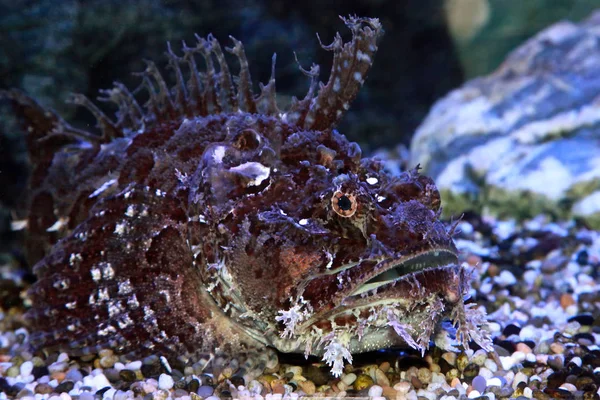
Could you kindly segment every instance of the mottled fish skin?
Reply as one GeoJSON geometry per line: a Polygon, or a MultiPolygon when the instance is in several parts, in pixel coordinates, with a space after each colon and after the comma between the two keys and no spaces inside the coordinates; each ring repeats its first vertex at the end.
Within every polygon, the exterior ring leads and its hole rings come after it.
{"type": "Polygon", "coordinates": [[[345,44],[339,35],[325,49],[333,51],[334,61],[327,83],[318,85],[319,68],[301,69],[311,80],[308,94],[284,111],[277,109],[274,77],[254,96],[243,45],[235,39],[229,52],[238,57],[241,68],[235,85],[220,45],[211,35],[176,55],[169,46],[168,56],[176,77],[176,85],[170,89],[153,62],[141,73],[150,100],[142,107],[121,83],[103,93],[104,99],[118,104],[117,120],[112,120],[83,95],[74,95],[72,101],[89,109],[97,119],[101,134],[79,131],[17,89],[4,92],[24,121],[33,169],[30,185],[27,250],[38,279],[29,292],[33,305],[27,315],[32,327],[31,341],[37,347],[83,354],[109,347],[121,352],[191,355],[221,350],[230,354],[271,345],[281,350],[323,355],[335,370],[354,353],[392,345],[408,345],[424,350],[438,322],[447,315],[463,326],[465,344],[479,321],[462,304],[467,288],[466,272],[456,264],[458,251],[440,219],[440,196],[433,181],[413,169],[396,178],[386,173],[378,159],[362,158],[360,148],[334,129],[362,85],[375,54],[382,29],[378,19],[344,18],[353,38],[345,44]],[[195,59],[198,54],[206,60],[207,70],[199,73],[195,59]]]}

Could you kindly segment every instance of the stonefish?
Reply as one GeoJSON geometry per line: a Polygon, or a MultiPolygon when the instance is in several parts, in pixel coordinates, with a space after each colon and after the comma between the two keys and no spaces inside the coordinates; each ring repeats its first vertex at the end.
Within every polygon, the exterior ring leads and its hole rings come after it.
{"type": "Polygon", "coordinates": [[[105,348],[138,354],[189,355],[218,351],[233,354],[271,346],[283,352],[302,352],[321,356],[339,376],[345,360],[351,362],[351,354],[397,345],[426,349],[442,318],[454,320],[457,340],[465,344],[473,339],[488,348],[488,338],[479,330],[484,315],[463,303],[469,275],[457,263],[457,249],[440,219],[440,196],[433,181],[415,169],[394,177],[384,171],[381,161],[361,157],[361,149],[334,129],[359,90],[372,63],[382,29],[378,19],[344,18],[353,35],[348,43],[338,34],[324,49],[333,51],[333,64],[327,83],[318,84],[319,66],[300,70],[311,79],[307,95],[282,111],[277,106],[274,75],[255,96],[243,44],[232,37],[233,48],[225,49],[239,60],[240,74],[234,78],[219,42],[214,37],[199,38],[192,48],[184,43],[181,56],[167,49],[175,84],[172,88],[152,61],[141,74],[147,100],[143,107],[122,83],[102,92],[103,100],[115,103],[118,108],[114,121],[83,95],[74,95],[70,101],[88,108],[98,121],[99,133],[78,130],[18,90],[3,91],[24,121],[33,171],[30,179],[27,250],[38,279],[29,292],[33,305],[27,315],[32,327],[31,341],[36,347],[82,354],[105,348]],[[197,56],[205,61],[202,73],[197,66],[197,56]]]}

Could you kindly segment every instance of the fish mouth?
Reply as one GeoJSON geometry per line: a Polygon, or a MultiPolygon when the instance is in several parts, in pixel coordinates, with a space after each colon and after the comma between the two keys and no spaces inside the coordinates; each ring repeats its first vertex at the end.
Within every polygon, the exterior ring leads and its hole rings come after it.
{"type": "Polygon", "coordinates": [[[366,276],[361,284],[347,296],[352,297],[363,295],[373,292],[380,287],[387,286],[410,275],[426,270],[441,267],[459,262],[455,250],[448,248],[440,248],[442,249],[429,250],[407,257],[402,257],[398,259],[390,259],[380,262],[373,270],[371,274],[366,276]]]}
{"type": "MultiPolygon", "coordinates": [[[[406,304],[430,293],[438,293],[446,290],[445,286],[452,285],[453,283],[445,280],[453,275],[453,270],[457,269],[458,257],[455,247],[441,247],[434,249],[430,249],[407,256],[387,259],[379,262],[359,279],[353,276],[353,281],[359,283],[352,289],[339,294],[340,298],[336,306],[326,312],[314,315],[300,326],[303,329],[324,320],[334,320],[339,316],[348,315],[357,311],[365,311],[374,306],[402,303],[406,304]],[[415,281],[423,290],[416,294],[411,288],[415,281]]],[[[360,268],[361,263],[351,268],[360,268]]]]}

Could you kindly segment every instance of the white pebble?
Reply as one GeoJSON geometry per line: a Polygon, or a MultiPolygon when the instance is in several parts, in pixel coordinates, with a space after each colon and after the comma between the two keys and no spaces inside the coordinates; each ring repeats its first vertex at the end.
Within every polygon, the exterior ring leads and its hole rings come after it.
{"type": "Polygon", "coordinates": [[[526,387],[523,391],[523,395],[528,398],[532,398],[532,389],[528,387],[526,387]]]}
{"type": "Polygon", "coordinates": [[[116,389],[112,388],[103,393],[103,397],[102,395],[103,400],[113,400],[114,397],[117,391],[116,389]]]}
{"type": "Polygon", "coordinates": [[[493,372],[488,369],[484,367],[481,367],[479,371],[479,375],[483,377],[487,380],[487,379],[491,379],[493,376],[493,372]]]}
{"type": "Polygon", "coordinates": [[[582,365],[582,359],[579,357],[574,357],[569,361],[572,363],[573,363],[579,367],[583,366],[582,365]]]}
{"type": "MultiPolygon", "coordinates": [[[[356,374],[352,373],[351,373],[344,375],[341,379],[341,381],[345,383],[347,385],[352,385],[357,378],[356,374]]],[[[300,375],[302,374],[297,374],[300,375]]]]}
{"type": "Polygon", "coordinates": [[[524,352],[520,351],[515,351],[512,355],[512,357],[515,362],[515,363],[519,363],[523,361],[524,361],[526,356],[524,352]]]}
{"type": "Polygon", "coordinates": [[[476,390],[472,390],[468,395],[468,398],[471,399],[476,398],[481,396],[480,392],[476,390]]]}
{"type": "MultiPolygon", "coordinates": [[[[104,374],[98,374],[91,379],[92,381],[90,386],[92,386],[96,388],[96,390],[100,390],[108,386],[112,386],[104,374]]],[[[87,376],[83,379],[87,378],[87,376]]]]}
{"type": "Polygon", "coordinates": [[[516,284],[517,281],[515,277],[511,272],[506,270],[502,270],[500,274],[500,275],[495,278],[495,282],[499,285],[504,287],[509,286],[516,284]]]}
{"type": "Polygon", "coordinates": [[[497,364],[491,359],[487,359],[484,364],[485,368],[486,368],[492,372],[497,372],[498,368],[497,364]]]}
{"type": "Polygon", "coordinates": [[[490,379],[488,379],[486,383],[488,387],[491,386],[496,386],[500,387],[502,386],[502,382],[498,377],[494,377],[490,379]]]}
{"type": "Polygon", "coordinates": [[[518,384],[522,382],[528,383],[528,377],[522,372],[517,372],[514,378],[513,377],[512,388],[515,389],[516,389],[518,384]]]}
{"type": "Polygon", "coordinates": [[[125,365],[125,369],[134,370],[132,371],[140,370],[142,365],[142,361],[137,360],[139,361],[134,361],[129,363],[125,365]]]}
{"type": "Polygon", "coordinates": [[[383,392],[383,388],[381,386],[377,385],[372,385],[368,392],[368,396],[371,397],[378,397],[382,396],[383,392]]]}
{"type": "Polygon", "coordinates": [[[559,388],[559,389],[563,389],[569,391],[569,392],[573,392],[577,391],[577,389],[575,385],[568,383],[563,383],[559,388]]]}
{"type": "Polygon", "coordinates": [[[160,389],[167,390],[171,389],[174,385],[174,381],[172,377],[169,375],[162,373],[159,377],[158,382],[158,386],[160,389]]]}
{"type": "Polygon", "coordinates": [[[406,382],[399,382],[393,386],[393,390],[394,388],[398,393],[403,395],[409,392],[411,387],[410,383],[406,382]]]}
{"type": "Polygon", "coordinates": [[[116,362],[113,367],[115,370],[120,371],[124,369],[125,367],[125,365],[124,364],[120,362],[116,362]]]}
{"type": "Polygon", "coordinates": [[[33,369],[33,363],[30,361],[26,361],[22,363],[20,367],[20,374],[22,377],[26,377],[30,375],[33,369]]]}
{"type": "Polygon", "coordinates": [[[510,356],[500,356],[500,360],[502,365],[502,368],[505,370],[509,370],[514,366],[515,362],[515,360],[510,356]]]}

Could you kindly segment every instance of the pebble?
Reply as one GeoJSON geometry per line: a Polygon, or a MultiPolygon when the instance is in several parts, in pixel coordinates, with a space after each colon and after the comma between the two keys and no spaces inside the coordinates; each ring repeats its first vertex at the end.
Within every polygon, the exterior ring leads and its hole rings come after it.
{"type": "Polygon", "coordinates": [[[133,361],[126,364],[124,368],[126,369],[133,370],[133,371],[140,370],[142,365],[142,361],[136,360],[138,361],[133,361]]]}
{"type": "Polygon", "coordinates": [[[378,397],[382,395],[383,393],[383,389],[381,386],[377,385],[374,385],[370,387],[368,393],[369,397],[378,397]]]}
{"type": "Polygon", "coordinates": [[[369,375],[365,374],[360,374],[355,381],[353,386],[355,391],[359,391],[367,388],[373,385],[374,381],[369,375]]]}
{"type": "Polygon", "coordinates": [[[522,382],[524,382],[526,385],[528,381],[528,377],[522,372],[520,371],[516,373],[513,379],[512,386],[513,389],[516,389],[517,385],[522,382]]]}
{"type": "Polygon", "coordinates": [[[30,361],[26,361],[22,363],[20,367],[20,375],[24,377],[31,375],[34,366],[32,362],[30,361]]]}
{"type": "Polygon", "coordinates": [[[135,372],[129,369],[123,369],[119,371],[119,376],[123,381],[128,382],[132,382],[136,380],[136,376],[135,372]]]}
{"type": "Polygon", "coordinates": [[[487,380],[486,382],[488,387],[490,386],[494,386],[501,387],[503,384],[499,377],[494,377],[492,378],[487,380]]]}
{"type": "Polygon", "coordinates": [[[304,381],[298,382],[298,385],[302,391],[306,393],[308,395],[313,395],[316,391],[316,387],[314,383],[311,381],[308,380],[304,381]]]}
{"type": "Polygon", "coordinates": [[[74,386],[74,382],[70,381],[65,381],[61,383],[53,390],[58,393],[68,392],[72,390],[74,386]]]}
{"type": "Polygon", "coordinates": [[[205,385],[199,387],[196,393],[200,396],[204,398],[208,397],[212,395],[214,391],[213,387],[205,385]]]}
{"type": "Polygon", "coordinates": [[[346,375],[342,376],[341,381],[345,383],[345,384],[349,386],[353,384],[356,380],[357,379],[357,375],[353,373],[348,373],[350,374],[344,374],[346,375]]]}
{"type": "Polygon", "coordinates": [[[576,386],[570,383],[563,383],[559,388],[559,389],[563,389],[569,391],[569,392],[573,392],[577,391],[577,390],[576,386]]]}
{"type": "Polygon", "coordinates": [[[159,376],[158,383],[158,388],[164,390],[168,390],[174,387],[174,382],[173,377],[167,374],[164,373],[159,376]]]}
{"type": "Polygon", "coordinates": [[[378,385],[383,386],[389,386],[390,384],[389,380],[385,374],[381,369],[376,369],[375,372],[375,381],[378,385]]]}
{"type": "Polygon", "coordinates": [[[65,379],[70,380],[74,382],[82,381],[83,379],[83,374],[76,368],[72,368],[67,371],[65,375],[65,379]]]}
{"type": "Polygon", "coordinates": [[[410,391],[411,387],[410,383],[406,382],[400,382],[396,384],[393,387],[398,393],[402,395],[407,393],[410,391]]]}
{"type": "Polygon", "coordinates": [[[483,378],[485,377],[479,375],[479,376],[474,377],[472,383],[473,388],[479,392],[482,393],[484,392],[487,386],[486,378],[483,378]]]}
{"type": "Polygon", "coordinates": [[[457,356],[456,353],[448,352],[446,352],[442,354],[441,358],[443,358],[450,366],[454,366],[455,365],[457,356]]]}
{"type": "Polygon", "coordinates": [[[432,378],[432,375],[431,371],[427,368],[420,368],[417,373],[417,377],[421,383],[422,383],[426,385],[430,383],[432,378]]]}
{"type": "Polygon", "coordinates": [[[38,383],[35,388],[35,393],[44,394],[48,394],[53,392],[54,390],[54,388],[48,384],[46,383],[38,383]]]}

